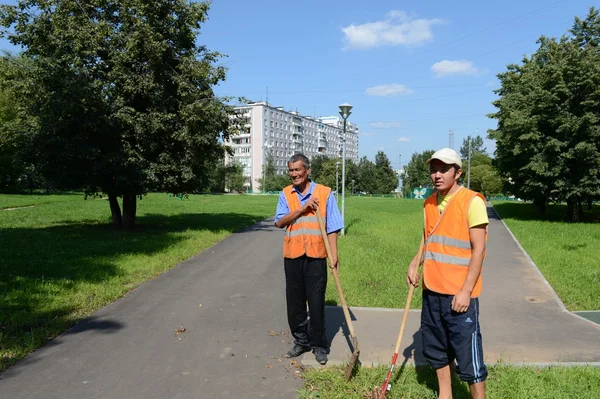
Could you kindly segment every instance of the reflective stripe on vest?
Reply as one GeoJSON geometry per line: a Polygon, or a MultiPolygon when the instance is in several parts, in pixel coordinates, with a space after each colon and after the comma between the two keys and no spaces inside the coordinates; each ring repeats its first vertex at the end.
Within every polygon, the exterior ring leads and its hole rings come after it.
{"type": "Polygon", "coordinates": [[[448,237],[435,234],[433,234],[426,240],[426,244],[429,243],[436,243],[444,245],[449,246],[455,247],[463,249],[471,249],[471,244],[469,240],[462,240],[448,237]]]}
{"type": "MultiPolygon", "coordinates": [[[[305,255],[312,258],[320,258],[322,259],[327,257],[326,250],[316,214],[314,210],[310,210],[287,226],[283,249],[283,257],[292,259],[305,255]]],[[[311,196],[319,199],[320,206],[319,210],[324,221],[326,221],[326,205],[331,189],[325,186],[315,184],[311,196]]],[[[293,186],[284,187],[284,193],[290,212],[294,212],[301,207],[297,192],[294,190],[293,186]]]]}
{"type": "Polygon", "coordinates": [[[456,265],[463,266],[468,266],[471,258],[465,258],[437,253],[429,251],[425,253],[425,259],[443,263],[456,265]]]}
{"type": "MultiPolygon", "coordinates": [[[[314,235],[320,237],[322,237],[320,229],[316,229],[304,228],[301,227],[296,229],[286,229],[286,236],[291,237],[304,234],[309,235],[314,235]]],[[[318,226],[318,220],[316,216],[302,216],[294,221],[292,224],[293,225],[300,223],[317,223],[318,226]]],[[[326,218],[323,218],[324,223],[326,223],[326,218]]]]}
{"type": "MultiPolygon", "coordinates": [[[[472,253],[468,220],[468,209],[472,200],[477,196],[484,197],[473,191],[461,187],[448,202],[441,215],[438,208],[436,193],[427,198],[424,205],[426,222],[425,245],[423,256],[423,283],[426,288],[439,293],[453,295],[457,294],[465,282],[472,253]]],[[[480,275],[470,296],[475,297],[479,296],[481,289],[481,277],[480,275]]]]}

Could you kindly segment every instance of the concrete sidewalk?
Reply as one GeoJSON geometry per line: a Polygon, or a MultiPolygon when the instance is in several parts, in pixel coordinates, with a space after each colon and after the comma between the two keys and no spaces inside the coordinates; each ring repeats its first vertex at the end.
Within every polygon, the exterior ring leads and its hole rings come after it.
{"type": "MultiPolygon", "coordinates": [[[[487,207],[490,220],[487,258],[484,264],[483,279],[483,290],[480,300],[480,318],[485,358],[487,363],[501,362],[518,364],[529,363],[589,363],[600,365],[600,325],[568,312],[560,300],[492,208],[487,207]]],[[[387,309],[357,308],[350,307],[361,352],[360,361],[367,365],[390,364],[404,310],[387,309]]],[[[347,362],[351,353],[342,308],[330,306],[327,310],[327,327],[331,345],[330,364],[347,362]]],[[[401,353],[398,363],[402,361],[419,364],[424,363],[419,330],[420,320],[420,310],[411,310],[403,338],[401,353]]],[[[318,366],[312,355],[305,354],[302,362],[307,365],[318,366]]],[[[414,295],[422,295],[419,288],[414,295]]]]}

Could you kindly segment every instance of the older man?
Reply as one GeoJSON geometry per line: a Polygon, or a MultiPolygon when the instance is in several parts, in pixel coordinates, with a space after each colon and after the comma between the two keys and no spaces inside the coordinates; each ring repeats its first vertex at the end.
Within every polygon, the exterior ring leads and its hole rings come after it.
{"type": "Polygon", "coordinates": [[[286,285],[287,312],[290,329],[294,339],[294,346],[287,352],[286,357],[296,357],[312,349],[316,360],[321,364],[327,364],[327,350],[328,344],[325,332],[325,293],[327,282],[327,254],[316,216],[317,208],[326,222],[326,228],[333,258],[332,268],[339,268],[337,245],[338,232],[343,228],[343,222],[334,197],[330,188],[310,181],[310,163],[307,157],[302,154],[294,154],[288,163],[288,172],[293,184],[285,187],[280,196],[276,212],[275,225],[280,228],[286,227],[283,250],[286,285]],[[310,324],[307,316],[306,305],[308,301],[310,324]]]}

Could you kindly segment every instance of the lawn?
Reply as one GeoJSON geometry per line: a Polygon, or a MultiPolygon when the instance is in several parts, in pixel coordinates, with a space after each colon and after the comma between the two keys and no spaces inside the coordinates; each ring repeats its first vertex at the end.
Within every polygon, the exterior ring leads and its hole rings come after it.
{"type": "Polygon", "coordinates": [[[71,201],[83,198],[81,194],[69,193],[65,193],[63,194],[43,194],[21,195],[6,195],[0,194],[0,210],[14,208],[25,207],[58,202],[71,201]]]}
{"type": "MultiPolygon", "coordinates": [[[[492,399],[522,398],[535,399],[565,399],[569,398],[586,399],[595,399],[600,397],[600,367],[547,367],[541,368],[498,365],[488,368],[487,391],[487,398],[492,399]]],[[[388,368],[383,367],[373,368],[361,368],[356,375],[348,384],[345,380],[342,367],[331,367],[322,369],[311,369],[305,372],[303,378],[303,387],[298,396],[303,399],[332,398],[355,399],[363,399],[365,394],[374,388],[381,386],[387,374],[388,368]]],[[[392,379],[392,388],[385,398],[420,399],[436,399],[437,385],[434,371],[428,367],[405,366],[397,368],[392,379]]],[[[465,399],[470,398],[467,384],[453,380],[453,399],[465,399]]]]}
{"type": "Polygon", "coordinates": [[[544,218],[539,219],[532,204],[508,202],[494,202],[494,207],[543,274],[568,309],[572,311],[591,310],[600,310],[600,241],[600,207],[594,206],[592,210],[584,212],[584,223],[569,223],[565,221],[566,205],[550,205],[544,218]]]}
{"type": "Polygon", "coordinates": [[[0,371],[22,358],[45,342],[67,329],[79,319],[122,296],[139,284],[160,274],[178,263],[211,246],[234,231],[274,214],[277,196],[245,196],[242,201],[238,196],[191,196],[187,199],[170,198],[165,194],[150,194],[138,204],[139,228],[134,232],[115,231],[111,228],[108,201],[99,199],[84,200],[83,195],[33,196],[14,196],[0,195],[0,204],[3,208],[32,205],[36,206],[8,211],[0,210],[0,338],[0,371]]]}
{"type": "MultiPolygon", "coordinates": [[[[408,290],[405,281],[407,268],[418,249],[423,222],[423,201],[388,198],[369,198],[353,197],[346,200],[347,235],[339,240],[340,264],[340,277],[348,305],[370,307],[403,308],[408,290]]],[[[328,304],[336,304],[339,300],[332,277],[330,278],[326,297],[328,304]]],[[[412,308],[421,308],[421,296],[415,295],[412,304],[412,308]]]]}

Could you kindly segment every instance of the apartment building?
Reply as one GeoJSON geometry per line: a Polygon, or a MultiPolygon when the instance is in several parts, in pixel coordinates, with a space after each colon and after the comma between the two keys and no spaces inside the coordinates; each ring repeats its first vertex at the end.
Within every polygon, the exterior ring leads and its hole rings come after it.
{"type": "MultiPolygon", "coordinates": [[[[310,159],[317,155],[325,155],[329,157],[341,157],[343,145],[343,121],[340,117],[334,116],[315,118],[300,115],[297,111],[287,111],[282,107],[273,107],[265,102],[256,102],[248,105],[236,108],[237,115],[243,118],[243,127],[239,134],[234,135],[227,144],[231,146],[234,152],[233,157],[228,157],[227,162],[236,162],[243,166],[244,174],[249,180],[252,191],[259,191],[258,179],[262,178],[263,166],[267,161],[269,154],[273,159],[277,174],[287,174],[287,162],[294,153],[303,153],[310,159]]],[[[358,162],[358,126],[347,121],[346,132],[346,159],[358,162]]]]}

